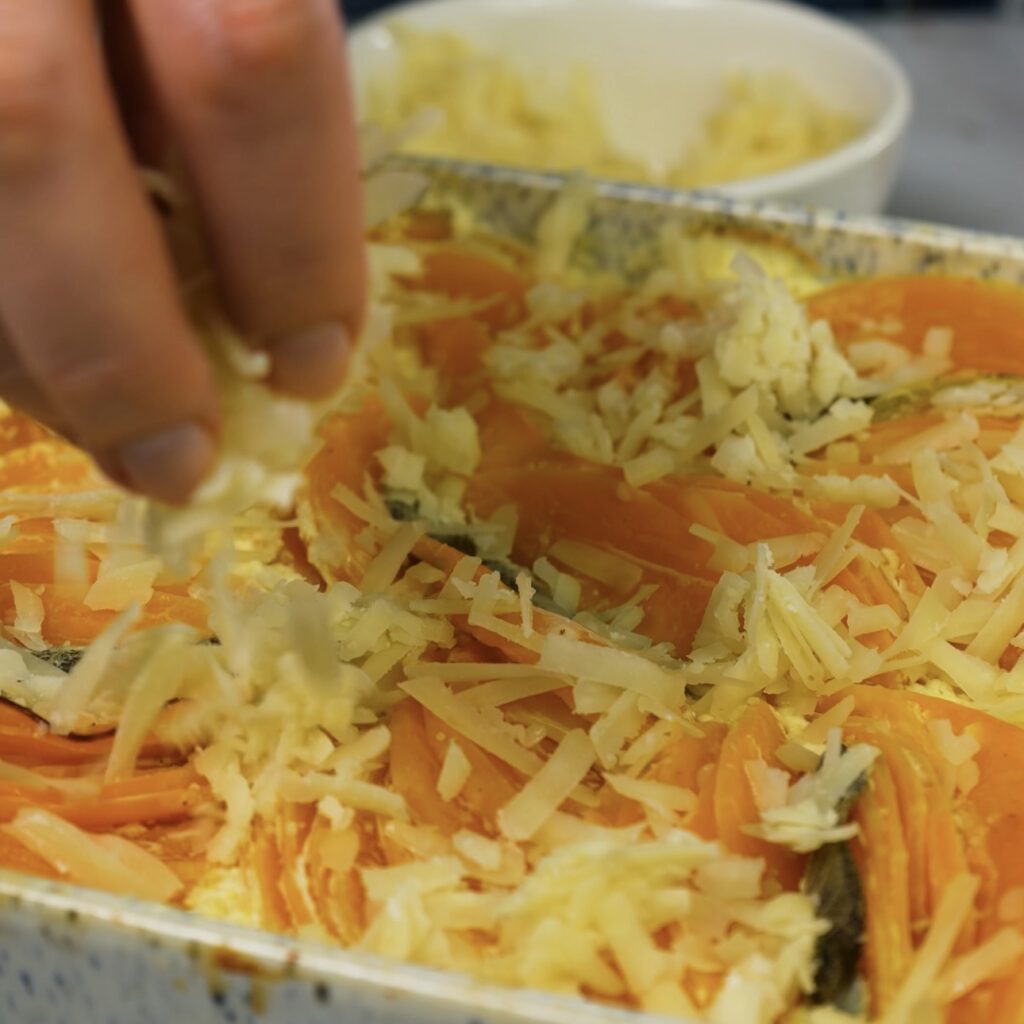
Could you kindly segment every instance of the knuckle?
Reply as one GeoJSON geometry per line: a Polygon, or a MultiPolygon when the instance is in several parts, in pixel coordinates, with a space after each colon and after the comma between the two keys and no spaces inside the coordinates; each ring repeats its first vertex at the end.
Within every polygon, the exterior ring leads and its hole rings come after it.
{"type": "Polygon", "coordinates": [[[42,48],[0,32],[0,170],[8,173],[17,169],[38,167],[50,155],[59,136],[61,82],[63,69],[59,59],[42,48]]]}
{"type": "Polygon", "coordinates": [[[140,374],[148,376],[145,365],[131,355],[131,351],[114,353],[83,350],[66,352],[41,370],[41,376],[48,391],[72,414],[76,409],[80,415],[90,416],[107,404],[121,405],[127,398],[145,390],[146,381],[140,374]]]}
{"type": "Polygon", "coordinates": [[[54,405],[76,429],[87,445],[100,446],[121,440],[145,429],[191,407],[205,394],[201,366],[173,351],[138,345],[115,350],[64,352],[38,375],[54,405]]]}
{"type": "Polygon", "coordinates": [[[198,68],[199,86],[212,101],[229,105],[244,103],[269,80],[285,79],[304,65],[321,36],[324,22],[324,5],[317,0],[217,0],[212,5],[212,29],[216,37],[208,59],[198,68]]]}

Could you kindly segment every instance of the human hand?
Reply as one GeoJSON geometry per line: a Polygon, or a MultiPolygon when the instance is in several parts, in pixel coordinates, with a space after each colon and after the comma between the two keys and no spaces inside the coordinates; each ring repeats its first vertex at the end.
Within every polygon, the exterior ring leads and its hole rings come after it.
{"type": "Polygon", "coordinates": [[[218,407],[210,364],[187,320],[158,221],[135,168],[133,145],[149,156],[167,143],[182,160],[198,204],[226,310],[239,330],[271,355],[271,384],[305,398],[326,395],[338,385],[362,314],[364,272],[358,159],[342,26],[333,0],[100,0],[113,45],[100,47],[93,5],[86,0],[0,0],[0,322],[0,395],[91,451],[110,476],[167,503],[184,501],[211,466],[216,454],[218,407]],[[128,82],[120,107],[112,82],[128,82]]]}

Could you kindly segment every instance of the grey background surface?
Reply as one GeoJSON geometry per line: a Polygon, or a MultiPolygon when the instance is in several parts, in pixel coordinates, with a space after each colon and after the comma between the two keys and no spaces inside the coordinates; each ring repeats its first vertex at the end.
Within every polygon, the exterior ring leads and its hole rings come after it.
{"type": "Polygon", "coordinates": [[[1024,19],[1012,16],[866,19],[859,23],[902,61],[914,86],[916,106],[900,176],[889,210],[893,214],[966,227],[1024,236],[1024,19]]]}

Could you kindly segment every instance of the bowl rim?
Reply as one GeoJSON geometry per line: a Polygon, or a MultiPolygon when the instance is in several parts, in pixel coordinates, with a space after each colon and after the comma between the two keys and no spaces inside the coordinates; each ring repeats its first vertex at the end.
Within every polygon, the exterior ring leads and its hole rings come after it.
{"type": "MultiPolygon", "coordinates": [[[[741,199],[771,198],[814,187],[872,162],[900,142],[908,127],[914,108],[913,90],[908,74],[889,50],[857,25],[794,0],[629,0],[633,10],[649,9],[706,10],[728,6],[805,24],[840,40],[884,82],[889,96],[882,109],[860,132],[836,149],[775,172],[702,187],[703,191],[711,191],[741,199]]],[[[447,8],[472,8],[476,17],[489,11],[531,12],[541,17],[553,9],[592,7],[592,0],[406,0],[358,21],[348,28],[349,44],[359,46],[373,34],[415,12],[447,8]]]]}

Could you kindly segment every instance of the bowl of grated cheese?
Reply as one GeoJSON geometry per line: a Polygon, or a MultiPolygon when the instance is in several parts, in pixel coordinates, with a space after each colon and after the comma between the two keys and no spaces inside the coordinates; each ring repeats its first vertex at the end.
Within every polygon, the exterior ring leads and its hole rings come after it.
{"type": "Polygon", "coordinates": [[[547,171],[580,172],[597,177],[681,189],[710,189],[743,199],[780,199],[859,212],[880,212],[891,191],[912,106],[908,80],[895,60],[864,34],[838,20],[781,0],[577,0],[418,0],[355,26],[350,43],[361,118],[395,134],[404,150],[425,155],[547,171]]]}

